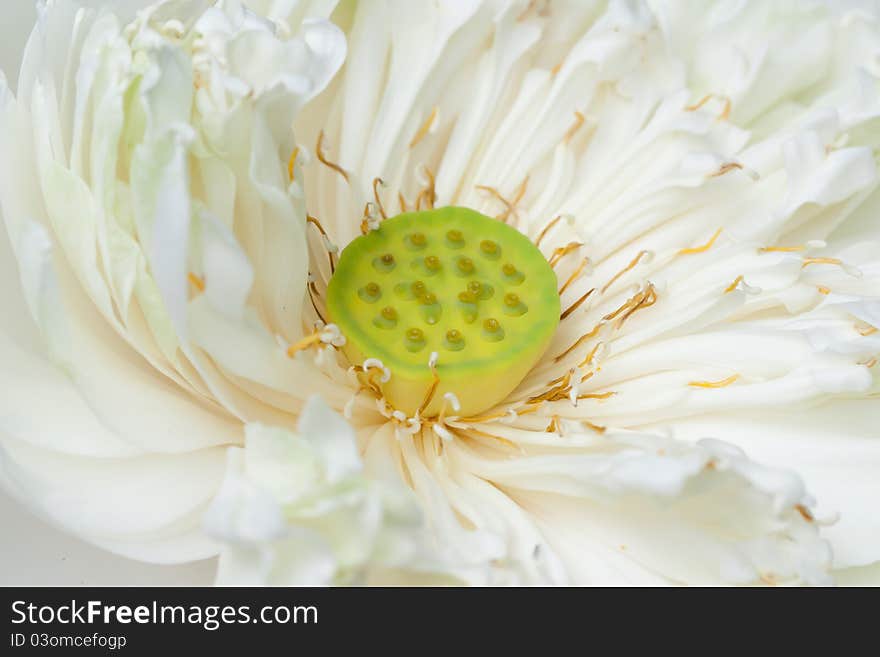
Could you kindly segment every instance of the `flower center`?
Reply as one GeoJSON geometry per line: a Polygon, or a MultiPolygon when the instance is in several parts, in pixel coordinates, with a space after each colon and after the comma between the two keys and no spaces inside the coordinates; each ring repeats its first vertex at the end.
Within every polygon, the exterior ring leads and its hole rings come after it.
{"type": "Polygon", "coordinates": [[[400,214],[381,223],[379,228],[353,240],[344,250],[327,290],[327,311],[346,337],[344,352],[353,365],[361,365],[368,358],[379,358],[392,374],[389,380],[381,385],[382,394],[394,409],[430,418],[440,412],[445,393],[454,393],[460,403],[462,416],[478,413],[500,402],[517,386],[546,350],[559,323],[560,305],[555,274],[537,247],[523,234],[503,223],[466,208],[446,207],[440,209],[400,214]]]}

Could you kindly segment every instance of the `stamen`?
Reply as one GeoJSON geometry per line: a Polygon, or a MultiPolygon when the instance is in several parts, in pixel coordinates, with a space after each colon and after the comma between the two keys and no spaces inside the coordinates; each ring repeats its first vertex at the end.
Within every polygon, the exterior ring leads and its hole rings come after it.
{"type": "Polygon", "coordinates": [[[307,215],[307,223],[315,226],[318,230],[325,241],[325,246],[327,249],[331,274],[335,273],[335,262],[334,255],[337,249],[333,243],[331,242],[328,234],[321,224],[318,219],[311,215],[307,215]]]}
{"type": "Polygon", "coordinates": [[[452,392],[448,392],[443,395],[443,402],[438,418],[438,423],[443,423],[448,406],[451,406],[454,412],[459,412],[461,408],[459,398],[452,392]]]}
{"type": "Polygon", "coordinates": [[[513,205],[494,187],[482,185],[476,185],[476,189],[486,192],[490,194],[504,205],[506,209],[504,214],[496,217],[499,220],[503,220],[502,216],[506,218],[514,211],[513,205]]]}
{"type": "Polygon", "coordinates": [[[429,116],[419,129],[409,144],[410,149],[414,148],[429,132],[438,114],[438,107],[434,106],[429,116]]]}
{"type": "Polygon", "coordinates": [[[539,234],[535,242],[535,246],[539,246],[546,235],[562,218],[563,215],[558,215],[550,221],[539,234]]]}
{"type": "Polygon", "coordinates": [[[398,200],[401,212],[404,213],[408,212],[406,200],[401,191],[398,191],[398,200]]]}
{"type": "Polygon", "coordinates": [[[821,294],[826,296],[830,294],[831,290],[831,289],[825,286],[821,285],[817,286],[817,291],[821,294]]]}
{"type": "Polygon", "coordinates": [[[483,431],[473,428],[468,428],[465,433],[465,436],[470,437],[470,434],[481,437],[490,439],[503,444],[519,452],[523,451],[521,446],[508,439],[483,431]]]}
{"type": "Polygon", "coordinates": [[[780,246],[762,247],[758,249],[758,253],[777,252],[800,252],[806,249],[806,245],[798,245],[796,246],[780,246]]]}
{"type": "Polygon", "coordinates": [[[601,293],[603,293],[621,277],[635,267],[646,257],[650,258],[651,252],[647,250],[641,250],[624,269],[619,272],[601,289],[601,293]]]}
{"type": "Polygon", "coordinates": [[[725,288],[724,293],[726,294],[732,292],[737,288],[740,283],[744,281],[744,275],[739,275],[729,286],[725,288]]]}
{"type": "Polygon", "coordinates": [[[594,358],[599,354],[600,350],[604,350],[605,346],[603,342],[598,342],[583,360],[578,365],[579,368],[592,364],[594,358]]]}
{"type": "Polygon", "coordinates": [[[712,94],[711,93],[706,95],[696,103],[685,107],[684,110],[690,112],[696,111],[701,108],[709,101],[714,98],[724,103],[721,112],[716,119],[716,121],[725,121],[729,118],[731,110],[731,101],[727,96],[712,94]]]}
{"type": "Polygon", "coordinates": [[[316,148],[316,154],[319,161],[326,166],[340,174],[344,178],[346,182],[350,182],[349,175],[341,166],[328,160],[324,154],[323,149],[324,131],[321,130],[318,137],[316,148]]]}
{"type": "Polygon", "coordinates": [[[529,0],[528,4],[522,12],[517,16],[516,21],[520,22],[524,21],[535,7],[537,3],[537,0],[529,0]]]}
{"type": "Polygon", "coordinates": [[[562,258],[581,247],[585,244],[581,242],[570,242],[562,247],[557,247],[552,253],[548,261],[551,267],[555,267],[562,258]]]}
{"type": "Polygon", "coordinates": [[[429,359],[428,364],[432,374],[433,380],[431,385],[417,413],[417,417],[422,414],[431,402],[441,381],[437,372],[437,368],[438,352],[432,352],[429,359]]]}
{"type": "Polygon", "coordinates": [[[805,520],[809,522],[813,522],[815,518],[811,512],[805,506],[801,504],[797,504],[794,508],[805,520]]]}
{"type": "Polygon", "coordinates": [[[385,182],[379,177],[374,178],[372,185],[375,201],[383,220],[387,219],[387,215],[380,197],[378,191],[379,186],[385,187],[385,182]]]}
{"type": "Polygon", "coordinates": [[[297,342],[289,346],[286,351],[287,356],[291,358],[297,353],[313,345],[321,340],[321,335],[318,331],[312,334],[303,338],[297,342]]]}
{"type": "Polygon", "coordinates": [[[722,176],[731,171],[736,170],[743,170],[744,168],[742,164],[735,162],[728,162],[723,164],[722,164],[718,170],[707,176],[709,178],[713,178],[722,176]]]}
{"type": "Polygon", "coordinates": [[[591,260],[587,257],[585,257],[573,273],[569,277],[562,286],[559,291],[560,296],[564,293],[569,286],[579,277],[591,260]]]}
{"type": "Polygon", "coordinates": [[[843,265],[841,260],[837,258],[823,257],[810,257],[804,259],[802,264],[802,268],[815,264],[843,265]]]}
{"type": "Polygon", "coordinates": [[[572,313],[576,310],[595,292],[596,288],[592,288],[587,292],[583,295],[575,302],[565,310],[562,313],[560,317],[560,321],[564,320],[572,313]]]}
{"type": "Polygon", "coordinates": [[[479,416],[473,416],[459,419],[461,423],[470,424],[484,423],[504,418],[508,414],[505,412],[502,412],[479,416]]]}
{"type": "Polygon", "coordinates": [[[531,404],[544,401],[552,402],[567,398],[571,387],[570,382],[575,370],[573,367],[563,376],[559,383],[543,393],[533,397],[527,401],[531,404]]]}
{"type": "Polygon", "coordinates": [[[878,328],[870,324],[864,323],[856,326],[856,330],[861,336],[866,337],[874,334],[878,332],[878,328]]]}
{"type": "Polygon", "coordinates": [[[558,362],[585,341],[596,336],[601,328],[604,324],[604,322],[599,322],[591,331],[581,336],[569,347],[563,352],[558,355],[554,358],[554,362],[558,362]]]}
{"type": "Polygon", "coordinates": [[[197,289],[199,293],[203,293],[206,289],[206,285],[204,279],[191,272],[187,276],[188,281],[197,289]]]}
{"type": "Polygon", "coordinates": [[[427,209],[433,209],[437,198],[435,190],[435,179],[433,174],[429,168],[423,165],[424,172],[427,179],[427,184],[425,188],[419,192],[416,201],[416,209],[417,211],[421,210],[422,200],[424,197],[427,209]]]}
{"type": "Polygon", "coordinates": [[[709,241],[702,245],[697,247],[686,248],[679,251],[677,255],[686,255],[702,253],[708,251],[714,244],[718,237],[722,233],[722,228],[718,228],[709,241]]]}
{"type": "Polygon", "coordinates": [[[696,103],[691,105],[685,106],[684,111],[692,112],[698,110],[704,106],[707,102],[711,100],[714,96],[713,94],[706,94],[696,103]]]}
{"type": "Polygon", "coordinates": [[[738,373],[719,381],[692,381],[687,384],[692,387],[714,389],[726,387],[732,384],[739,379],[740,375],[738,373]]]}
{"type": "Polygon", "coordinates": [[[585,116],[578,110],[574,111],[575,116],[575,120],[573,124],[567,131],[564,136],[563,142],[567,144],[580,129],[583,125],[585,121],[585,116]]]}
{"type": "Polygon", "coordinates": [[[373,230],[378,230],[380,222],[374,211],[374,204],[371,202],[366,202],[364,209],[362,219],[360,226],[361,234],[365,235],[373,230]]]}
{"type": "MultiPolygon", "coordinates": [[[[516,215],[516,209],[519,203],[525,195],[528,185],[530,179],[530,175],[526,175],[518,188],[513,200],[512,205],[514,215],[516,215]]],[[[509,214],[505,214],[502,219],[506,224],[509,214]]]]}
{"type": "Polygon", "coordinates": [[[314,282],[315,281],[310,281],[307,287],[309,292],[309,296],[312,306],[319,318],[322,322],[327,323],[326,319],[319,309],[315,301],[316,295],[319,299],[321,295],[320,295],[314,282]]]}
{"type": "Polygon", "coordinates": [[[657,300],[656,288],[650,282],[647,287],[642,291],[633,296],[625,305],[631,306],[625,314],[617,321],[616,328],[620,328],[627,319],[633,315],[637,311],[652,306],[657,300]]]}
{"type": "Polygon", "coordinates": [[[577,396],[579,400],[584,399],[589,399],[604,400],[614,396],[618,394],[617,392],[613,391],[602,393],[588,393],[577,396]]]}
{"type": "Polygon", "coordinates": [[[289,178],[290,182],[294,182],[295,178],[295,165],[300,149],[297,145],[293,150],[288,163],[288,170],[289,178]]]}
{"type": "Polygon", "coordinates": [[[352,366],[352,371],[366,374],[367,378],[368,384],[375,394],[381,399],[383,398],[379,384],[375,380],[376,376],[380,374],[379,383],[387,383],[391,377],[391,373],[389,368],[385,366],[381,360],[374,358],[369,358],[364,361],[363,366],[352,366]]]}

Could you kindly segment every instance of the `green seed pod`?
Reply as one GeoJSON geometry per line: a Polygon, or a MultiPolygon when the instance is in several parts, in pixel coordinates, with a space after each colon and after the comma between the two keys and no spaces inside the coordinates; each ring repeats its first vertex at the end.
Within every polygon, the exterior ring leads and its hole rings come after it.
{"type": "Polygon", "coordinates": [[[524,377],[546,350],[559,322],[560,308],[556,276],[539,250],[528,238],[504,223],[466,208],[449,207],[402,214],[383,221],[378,229],[354,240],[344,249],[327,291],[328,318],[339,326],[347,340],[343,350],[351,364],[360,365],[367,358],[379,358],[392,373],[389,381],[380,385],[386,401],[409,416],[420,410],[423,418],[438,414],[445,392],[453,392],[461,403],[461,415],[474,415],[500,402],[524,377]],[[428,360],[433,351],[439,354],[435,369],[439,382],[426,408],[420,408],[435,382],[428,360]],[[377,311],[377,302],[385,290],[393,290],[393,295],[384,294],[386,306],[377,311]],[[413,264],[398,268],[399,261],[413,264]]]}

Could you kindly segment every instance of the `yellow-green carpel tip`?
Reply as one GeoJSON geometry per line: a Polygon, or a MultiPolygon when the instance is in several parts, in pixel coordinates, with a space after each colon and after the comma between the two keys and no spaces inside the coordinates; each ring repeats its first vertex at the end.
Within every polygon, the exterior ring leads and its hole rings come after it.
{"type": "Polygon", "coordinates": [[[560,307],[556,276],[541,252],[526,236],[506,224],[466,208],[448,207],[402,214],[383,221],[379,228],[355,239],[343,251],[327,292],[328,315],[346,337],[345,353],[352,365],[360,365],[368,358],[380,359],[392,375],[385,384],[373,379],[390,405],[412,417],[420,409],[422,417],[431,418],[440,412],[446,392],[454,393],[462,407],[457,412],[448,407],[447,415],[473,416],[501,402],[520,382],[546,351],[560,320],[560,307]],[[438,354],[434,373],[429,363],[433,352],[438,354]],[[439,382],[431,395],[437,373],[439,382]]]}

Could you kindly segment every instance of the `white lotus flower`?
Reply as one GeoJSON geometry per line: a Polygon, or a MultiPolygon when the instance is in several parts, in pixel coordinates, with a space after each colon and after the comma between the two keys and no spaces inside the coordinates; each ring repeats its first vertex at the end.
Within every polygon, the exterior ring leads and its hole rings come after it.
{"type": "Polygon", "coordinates": [[[169,564],[221,553],[219,580],[227,584],[454,580],[475,583],[680,584],[827,583],[846,568],[846,582],[880,568],[878,369],[880,346],[880,195],[876,163],[880,146],[880,14],[808,4],[463,0],[367,3],[170,1],[131,15],[48,1],[26,51],[17,93],[0,84],[0,200],[19,274],[4,276],[0,341],[2,482],[32,508],[97,545],[134,558],[169,564]],[[432,398],[449,370],[444,352],[423,359],[437,382],[417,412],[393,406],[394,367],[377,358],[348,362],[345,330],[327,320],[327,286],[347,245],[401,210],[466,206],[519,229],[541,249],[557,276],[562,318],[545,355],[501,402],[471,414],[453,392],[432,398]],[[345,416],[354,436],[326,406],[345,416]]]}

